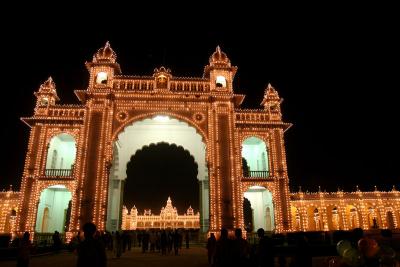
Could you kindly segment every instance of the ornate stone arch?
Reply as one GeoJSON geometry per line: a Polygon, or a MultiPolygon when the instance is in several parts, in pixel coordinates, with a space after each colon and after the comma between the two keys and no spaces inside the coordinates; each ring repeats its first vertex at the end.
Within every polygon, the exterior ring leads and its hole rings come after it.
{"type": "Polygon", "coordinates": [[[193,120],[188,118],[188,117],[172,112],[168,112],[162,111],[164,112],[153,112],[142,114],[132,117],[128,119],[116,129],[114,131],[111,138],[112,141],[115,141],[120,133],[124,131],[124,129],[130,125],[134,124],[135,122],[143,120],[149,118],[151,118],[156,115],[163,115],[170,116],[177,119],[187,123],[191,127],[195,128],[198,133],[202,138],[204,143],[208,145],[208,136],[200,126],[193,120]]]}

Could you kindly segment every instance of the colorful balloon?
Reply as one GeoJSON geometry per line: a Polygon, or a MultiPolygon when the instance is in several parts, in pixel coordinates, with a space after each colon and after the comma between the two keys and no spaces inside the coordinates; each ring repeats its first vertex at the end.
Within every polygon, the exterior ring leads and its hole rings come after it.
{"type": "Polygon", "coordinates": [[[349,248],[351,249],[346,249],[343,253],[343,261],[348,265],[354,267],[358,267],[363,265],[364,263],[364,259],[361,253],[361,252],[354,248],[349,248]]]}
{"type": "Polygon", "coordinates": [[[376,256],[380,249],[378,243],[373,239],[367,239],[368,243],[368,247],[364,255],[368,258],[372,258],[376,256]]]}
{"type": "Polygon", "coordinates": [[[364,238],[361,238],[358,242],[358,250],[364,255],[366,255],[367,252],[369,247],[370,242],[369,242],[368,238],[362,237],[364,238]]]}
{"type": "Polygon", "coordinates": [[[340,256],[343,256],[344,251],[348,249],[352,248],[351,243],[347,240],[342,240],[338,242],[336,247],[337,251],[340,256]]]}

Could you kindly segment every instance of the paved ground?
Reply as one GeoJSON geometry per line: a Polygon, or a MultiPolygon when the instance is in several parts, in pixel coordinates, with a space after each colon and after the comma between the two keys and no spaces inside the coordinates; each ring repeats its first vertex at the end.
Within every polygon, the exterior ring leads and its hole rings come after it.
{"type": "MultiPolygon", "coordinates": [[[[158,253],[148,253],[144,254],[140,252],[138,248],[124,254],[118,259],[113,259],[111,254],[108,254],[108,267],[122,267],[126,266],[145,267],[159,267],[163,266],[172,267],[185,267],[189,266],[200,267],[204,267],[208,266],[207,261],[206,250],[205,248],[193,247],[194,248],[187,249],[183,248],[178,256],[172,255],[162,256],[158,253]]],[[[39,267],[54,266],[59,267],[76,266],[76,255],[67,252],[63,252],[56,255],[51,255],[36,257],[32,257],[30,267],[39,267]]],[[[0,262],[1,267],[15,267],[16,265],[15,261],[0,262]]]]}

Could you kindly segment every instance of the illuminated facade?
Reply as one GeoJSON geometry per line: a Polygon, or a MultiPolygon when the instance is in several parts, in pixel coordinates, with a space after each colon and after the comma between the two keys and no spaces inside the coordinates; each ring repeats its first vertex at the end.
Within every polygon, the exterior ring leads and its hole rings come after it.
{"type": "MultiPolygon", "coordinates": [[[[84,222],[93,221],[100,230],[107,229],[112,231],[120,228],[122,224],[122,190],[126,175],[126,167],[132,155],[143,146],[159,142],[173,143],[189,151],[198,165],[198,174],[200,205],[200,229],[204,232],[211,231],[215,232],[222,228],[244,228],[243,209],[243,198],[248,198],[254,211],[254,226],[281,232],[291,231],[298,225],[292,214],[294,209],[299,209],[301,230],[309,230],[305,214],[306,207],[314,200],[314,207],[322,207],[331,201],[328,196],[316,199],[306,194],[290,194],[284,140],[284,133],[292,125],[282,121],[281,105],[282,101],[275,89],[269,84],[265,90],[261,109],[244,109],[240,107],[245,95],[235,94],[232,85],[237,69],[219,47],[210,57],[202,77],[175,77],[170,70],[163,67],[155,69],[153,74],[148,76],[123,75],[117,60],[116,54],[108,43],[94,54],[92,61],[86,63],[89,76],[87,90],[74,90],[81,103],[77,105],[59,105],[55,83],[50,77],[35,93],[37,100],[33,115],[21,119],[31,128],[22,180],[16,223],[17,231],[43,232],[59,228],[70,236],[81,228],[84,222]],[[63,212],[56,216],[61,219],[57,223],[51,222],[57,209],[63,212]]],[[[390,205],[396,215],[394,222],[398,228],[399,195],[392,192],[393,200],[390,205]]],[[[339,213],[346,207],[347,196],[345,192],[343,196],[329,195],[336,199],[339,213]]],[[[378,209],[386,206],[387,200],[378,198],[371,202],[378,209]]],[[[363,210],[368,208],[366,203],[355,206],[363,210]]],[[[321,209],[321,221],[325,220],[321,209]]],[[[371,193],[362,193],[364,198],[371,193]]]]}
{"type": "Polygon", "coordinates": [[[292,226],[294,231],[316,231],[339,230],[348,230],[360,227],[364,229],[384,228],[385,229],[400,229],[400,192],[393,187],[392,191],[384,192],[376,190],[371,192],[363,192],[358,189],[354,192],[345,192],[341,191],[328,193],[324,192],[308,193],[300,192],[291,194],[292,226]]]}
{"type": "Polygon", "coordinates": [[[143,215],[139,215],[137,208],[134,206],[129,213],[127,208],[124,205],[123,209],[122,220],[122,230],[131,230],[160,229],[175,229],[179,228],[184,229],[200,229],[200,214],[198,211],[195,215],[193,208],[189,207],[184,215],[179,215],[177,209],[172,205],[172,201],[169,196],[166,206],[162,208],[159,215],[152,214],[150,210],[144,210],[143,215]]]}

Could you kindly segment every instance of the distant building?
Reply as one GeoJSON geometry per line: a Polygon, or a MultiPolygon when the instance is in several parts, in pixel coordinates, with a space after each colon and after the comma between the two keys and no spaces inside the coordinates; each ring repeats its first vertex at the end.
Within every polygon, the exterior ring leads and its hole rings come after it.
{"type": "Polygon", "coordinates": [[[175,229],[179,228],[190,229],[200,229],[200,214],[198,211],[195,215],[193,208],[189,207],[184,215],[179,215],[176,207],[173,207],[171,198],[169,196],[165,207],[162,207],[160,214],[156,215],[151,213],[151,210],[144,210],[143,215],[139,215],[138,209],[134,206],[129,213],[127,208],[124,205],[123,209],[122,220],[122,230],[150,229],[175,229]]]}

